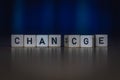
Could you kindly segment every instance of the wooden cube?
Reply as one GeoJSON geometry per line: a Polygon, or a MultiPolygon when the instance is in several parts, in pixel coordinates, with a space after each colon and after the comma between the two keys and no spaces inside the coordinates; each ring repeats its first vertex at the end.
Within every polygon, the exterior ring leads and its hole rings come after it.
{"type": "Polygon", "coordinates": [[[11,35],[11,46],[14,47],[23,47],[23,35],[11,35]]]}
{"type": "Polygon", "coordinates": [[[64,46],[67,47],[80,47],[80,36],[78,35],[65,35],[64,38],[64,46]]]}
{"type": "Polygon", "coordinates": [[[24,47],[35,47],[36,45],[36,36],[34,35],[24,35],[24,47]]]}
{"type": "Polygon", "coordinates": [[[104,35],[106,34],[102,35],[95,35],[96,41],[96,46],[99,47],[104,47],[108,46],[108,35],[104,35]]]}
{"type": "Polygon", "coordinates": [[[37,35],[37,47],[48,47],[48,35],[37,35]]]}
{"type": "Polygon", "coordinates": [[[80,38],[80,46],[83,47],[93,47],[93,43],[94,37],[93,35],[81,35],[80,38]]]}
{"type": "Polygon", "coordinates": [[[49,47],[61,47],[61,35],[49,35],[49,47]]]}

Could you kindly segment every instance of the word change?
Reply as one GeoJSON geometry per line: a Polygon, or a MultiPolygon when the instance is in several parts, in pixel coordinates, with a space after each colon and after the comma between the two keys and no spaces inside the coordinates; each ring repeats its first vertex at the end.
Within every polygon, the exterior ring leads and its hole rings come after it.
{"type": "Polygon", "coordinates": [[[11,35],[11,46],[14,47],[61,47],[61,43],[62,45],[64,42],[64,47],[95,47],[93,46],[98,47],[107,47],[108,45],[108,35],[104,34],[103,35],[99,34],[100,35],[64,35],[64,41],[62,44],[61,40],[62,42],[61,37],[61,35],[11,35]]]}

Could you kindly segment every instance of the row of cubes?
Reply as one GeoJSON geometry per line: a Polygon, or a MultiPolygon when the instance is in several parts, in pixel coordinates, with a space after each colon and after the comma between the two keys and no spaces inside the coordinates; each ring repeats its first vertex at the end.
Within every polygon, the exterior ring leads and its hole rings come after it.
{"type": "MultiPolygon", "coordinates": [[[[61,47],[62,42],[61,41],[61,35],[11,35],[11,46],[14,47],[61,47]]],[[[63,44],[64,42],[64,47],[95,47],[93,46],[100,47],[107,47],[108,45],[108,35],[104,34],[103,35],[99,34],[100,35],[64,35],[64,40],[63,44]]]]}

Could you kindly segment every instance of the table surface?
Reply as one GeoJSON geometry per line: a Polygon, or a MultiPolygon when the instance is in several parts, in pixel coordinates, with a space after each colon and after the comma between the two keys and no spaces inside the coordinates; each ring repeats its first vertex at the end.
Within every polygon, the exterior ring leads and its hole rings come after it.
{"type": "Polygon", "coordinates": [[[58,48],[18,48],[4,47],[0,47],[0,80],[81,80],[120,80],[120,51],[119,44],[115,43],[117,44],[110,44],[110,46],[109,47],[105,47],[87,48],[62,48],[64,47],[58,48]]]}

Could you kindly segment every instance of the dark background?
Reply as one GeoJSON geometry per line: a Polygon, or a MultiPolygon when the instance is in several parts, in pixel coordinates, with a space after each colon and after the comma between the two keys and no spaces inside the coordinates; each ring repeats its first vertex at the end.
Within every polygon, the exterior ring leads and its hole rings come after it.
{"type": "Polygon", "coordinates": [[[1,45],[10,45],[10,38],[11,34],[62,34],[60,35],[69,34],[94,34],[92,35],[99,34],[108,34],[110,39],[114,40],[118,40],[119,38],[120,31],[119,30],[120,23],[119,22],[119,13],[120,15],[119,6],[119,1],[117,0],[72,0],[9,0],[1,0],[0,3],[0,34],[2,38],[1,41],[2,42],[1,45]],[[8,38],[7,42],[5,42],[6,38],[8,38]]]}
{"type": "MultiPolygon", "coordinates": [[[[15,0],[1,0],[0,3],[1,6],[0,7],[1,11],[0,16],[0,32],[1,36],[4,35],[9,35],[15,33],[20,33],[27,34],[32,33],[39,34],[40,32],[44,34],[60,33],[61,34],[72,34],[76,33],[81,34],[87,34],[108,33],[108,34],[116,36],[119,35],[119,1],[117,0],[96,0],[98,1],[91,0],[91,3],[89,4],[96,4],[96,5],[92,7],[97,7],[98,10],[105,12],[105,11],[110,13],[110,15],[109,17],[102,19],[98,18],[96,19],[100,22],[95,27],[91,27],[91,25],[87,25],[88,28],[92,28],[94,30],[89,30],[89,29],[84,30],[84,32],[76,31],[78,30],[73,28],[75,27],[75,20],[74,17],[75,17],[74,10],[77,8],[74,8],[76,6],[77,0],[51,0],[50,2],[53,2],[54,10],[54,17],[55,17],[53,21],[54,23],[52,27],[49,27],[54,29],[51,32],[50,29],[47,33],[47,30],[41,30],[42,28],[46,26],[46,25],[45,24],[49,24],[47,22],[43,25],[38,22],[37,21],[38,18],[34,18],[36,22],[37,23],[33,22],[33,25],[30,23],[29,22],[31,21],[24,23],[22,21],[21,25],[25,26],[24,27],[24,29],[18,32],[17,31],[15,32],[14,28],[20,25],[19,23],[16,25],[14,25],[15,23],[14,17],[15,13],[14,14],[15,10],[14,8],[16,7],[15,4],[17,4],[15,0]],[[71,18],[70,19],[74,19],[70,21],[69,18],[69,17],[70,16],[64,18],[69,21],[66,25],[65,22],[62,23],[59,21],[61,18],[58,17],[58,12],[61,12],[60,15],[61,13],[60,17],[62,17],[67,16],[64,14],[65,10],[63,10],[59,11],[59,9],[65,9],[63,8],[58,8],[61,7],[66,7],[67,3],[70,3],[68,7],[66,10],[71,9],[73,8],[73,10],[74,11],[70,10],[69,11],[65,13],[69,15],[72,17],[73,15],[73,18],[71,18]],[[104,19],[105,19],[108,20],[108,23],[106,23],[106,27],[101,25],[100,25],[104,19]],[[34,30],[26,30],[28,27],[34,30]],[[65,24],[67,29],[65,30],[63,30],[65,26],[65,24]],[[40,26],[38,27],[36,27],[36,29],[33,29],[34,27],[34,26],[40,26]],[[74,24],[71,26],[70,27],[71,22],[74,24]],[[97,27],[96,28],[100,29],[98,30],[93,28],[97,27]],[[91,33],[86,33],[86,31],[90,32],[91,33]],[[69,12],[73,12],[71,15],[69,12]],[[62,3],[64,3],[65,2],[64,6],[62,3]],[[69,6],[73,5],[71,6],[73,7],[69,7],[69,6]],[[39,28],[40,28],[40,30],[38,30],[39,28]],[[63,11],[63,16],[62,14],[63,11]],[[69,31],[68,29],[69,27],[69,31]],[[25,25],[26,24],[28,25],[25,25]],[[62,30],[59,30],[60,29],[62,30]]],[[[42,1],[34,0],[24,0],[27,1],[23,4],[25,5],[23,8],[29,7],[26,9],[31,9],[31,4],[37,5],[45,5],[43,4],[42,3],[42,1]]],[[[32,14],[33,16],[37,14],[38,16],[37,12],[30,13],[30,11],[28,11],[28,14],[32,14]]],[[[49,5],[50,3],[46,0],[45,2],[45,4],[46,2],[45,7],[49,5]],[[46,5],[47,4],[48,2],[48,5],[46,5]]],[[[84,24],[80,24],[79,28],[80,27],[86,27],[84,24]]],[[[88,0],[85,1],[83,0],[84,2],[85,3],[89,3],[90,1],[88,0]]],[[[34,19],[32,18],[28,18],[29,16],[26,18],[23,18],[27,20],[30,19],[34,19]]],[[[102,12],[97,16],[101,15],[99,16],[106,17],[102,15],[102,12]]],[[[82,4],[82,0],[80,0],[77,1],[80,1],[81,1],[82,4]]],[[[65,19],[63,18],[62,19],[61,21],[65,19]]],[[[45,15],[41,14],[39,15],[43,15],[43,16],[45,15]]],[[[43,19],[42,17],[41,22],[43,19]]],[[[41,11],[40,11],[41,13],[43,12],[41,11]]],[[[91,20],[87,21],[89,22],[91,20]]],[[[91,16],[93,15],[88,15],[91,16]]],[[[85,18],[84,16],[83,19],[85,18]]],[[[18,9],[20,9],[19,7],[18,9]]],[[[22,16],[24,17],[24,15],[22,16]]],[[[49,14],[49,11],[48,12],[49,14]]]]}

